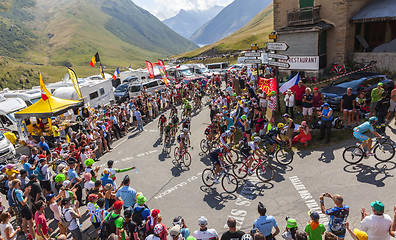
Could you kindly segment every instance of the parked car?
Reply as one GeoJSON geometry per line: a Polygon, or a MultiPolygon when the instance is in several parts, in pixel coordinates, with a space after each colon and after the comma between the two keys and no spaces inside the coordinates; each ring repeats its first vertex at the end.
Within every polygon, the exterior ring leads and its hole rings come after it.
{"type": "Polygon", "coordinates": [[[129,88],[129,84],[121,84],[116,88],[114,93],[116,102],[119,103],[125,102],[128,98],[129,100],[129,94],[128,90],[129,88]]]}
{"type": "Polygon", "coordinates": [[[347,92],[347,88],[352,87],[352,93],[356,95],[361,92],[365,92],[367,102],[371,102],[371,90],[377,86],[379,82],[383,82],[385,91],[389,92],[393,89],[394,85],[392,80],[388,79],[386,75],[375,73],[356,73],[338,79],[331,84],[322,88],[320,91],[325,97],[325,102],[328,102],[333,109],[340,109],[341,100],[343,96],[347,92]]]}
{"type": "Polygon", "coordinates": [[[129,84],[128,83],[130,84],[138,80],[138,77],[134,76],[130,77],[129,77],[123,80],[122,82],[123,84],[125,83],[129,84]]]}

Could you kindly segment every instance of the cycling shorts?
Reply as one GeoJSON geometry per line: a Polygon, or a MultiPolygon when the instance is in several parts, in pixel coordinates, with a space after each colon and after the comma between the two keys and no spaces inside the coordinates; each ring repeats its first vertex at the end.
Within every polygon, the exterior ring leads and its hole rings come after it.
{"type": "Polygon", "coordinates": [[[210,155],[210,160],[212,161],[213,165],[220,165],[221,162],[220,161],[219,157],[213,156],[214,155],[210,155]]]}
{"type": "Polygon", "coordinates": [[[252,153],[246,149],[242,148],[240,151],[241,155],[245,157],[246,158],[247,158],[252,155],[252,153]]]}
{"type": "Polygon", "coordinates": [[[353,132],[353,136],[361,142],[365,142],[369,140],[370,138],[367,136],[359,132],[355,131],[353,132]]]}
{"type": "Polygon", "coordinates": [[[271,145],[275,144],[276,142],[274,138],[267,135],[265,135],[265,140],[271,145]]]}

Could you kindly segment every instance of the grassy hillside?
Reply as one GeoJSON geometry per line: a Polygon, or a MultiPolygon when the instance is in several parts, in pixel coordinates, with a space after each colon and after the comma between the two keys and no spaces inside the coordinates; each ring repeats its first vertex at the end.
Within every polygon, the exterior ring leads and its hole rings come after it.
{"type": "Polygon", "coordinates": [[[213,44],[209,45],[203,47],[184,54],[179,55],[178,57],[193,57],[201,55],[205,55],[205,52],[212,52],[214,51],[220,54],[250,49],[250,45],[253,43],[257,43],[260,47],[264,47],[266,42],[267,42],[269,33],[273,30],[273,5],[272,3],[257,15],[248,23],[243,27],[237,31],[225,38],[213,44]]]}

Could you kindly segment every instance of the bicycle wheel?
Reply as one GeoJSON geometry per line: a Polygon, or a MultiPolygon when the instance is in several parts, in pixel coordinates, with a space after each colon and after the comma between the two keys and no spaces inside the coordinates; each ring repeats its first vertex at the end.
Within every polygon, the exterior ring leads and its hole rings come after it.
{"type": "Polygon", "coordinates": [[[381,144],[379,144],[374,148],[373,152],[376,159],[380,161],[384,162],[388,161],[394,157],[395,153],[395,148],[390,144],[385,142],[381,144]]]}
{"type": "Polygon", "coordinates": [[[237,190],[238,186],[238,182],[237,178],[233,175],[228,173],[229,174],[224,174],[223,178],[221,183],[224,190],[228,193],[233,193],[237,190]]]}
{"type": "Polygon", "coordinates": [[[232,170],[234,174],[237,178],[242,179],[246,177],[248,173],[248,169],[246,165],[245,165],[243,161],[239,161],[235,162],[232,170]]]}
{"type": "Polygon", "coordinates": [[[174,152],[174,157],[176,161],[179,161],[180,157],[179,147],[175,147],[174,152]]]}
{"type": "Polygon", "coordinates": [[[212,169],[208,168],[207,168],[203,170],[202,175],[202,180],[205,185],[209,187],[211,187],[214,183],[215,174],[214,173],[212,169]]]}
{"type": "Polygon", "coordinates": [[[364,154],[363,150],[358,146],[350,146],[345,149],[343,153],[343,160],[350,164],[356,164],[360,162],[363,158],[364,154]]]}
{"type": "Polygon", "coordinates": [[[271,181],[274,177],[275,173],[273,167],[266,161],[267,162],[262,162],[261,165],[257,166],[256,173],[257,176],[261,181],[266,182],[271,181]]]}
{"type": "Polygon", "coordinates": [[[290,164],[293,160],[293,156],[294,154],[292,150],[287,148],[282,148],[282,147],[278,149],[275,154],[275,157],[278,163],[285,166],[290,164]]]}
{"type": "Polygon", "coordinates": [[[181,157],[183,164],[186,166],[184,167],[189,167],[191,164],[191,156],[187,151],[182,158],[181,157]]]}
{"type": "Polygon", "coordinates": [[[209,147],[206,139],[202,139],[200,143],[200,148],[203,153],[207,153],[209,151],[209,147]]]}
{"type": "Polygon", "coordinates": [[[233,149],[232,148],[228,154],[227,152],[225,159],[227,163],[232,164],[238,161],[239,160],[239,156],[238,152],[233,149]]]}

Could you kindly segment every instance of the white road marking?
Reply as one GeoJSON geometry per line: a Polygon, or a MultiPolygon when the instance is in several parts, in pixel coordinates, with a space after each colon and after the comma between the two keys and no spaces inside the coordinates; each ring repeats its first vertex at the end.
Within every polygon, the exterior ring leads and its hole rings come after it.
{"type": "Polygon", "coordinates": [[[318,212],[320,216],[320,223],[321,223],[326,226],[328,224],[329,220],[327,216],[321,212],[321,209],[319,205],[306,188],[302,183],[302,182],[297,176],[293,176],[288,178],[290,179],[290,180],[293,185],[300,195],[303,200],[305,200],[305,203],[307,207],[311,210],[318,212]]]}
{"type": "MultiPolygon", "coordinates": [[[[140,157],[152,154],[158,151],[156,150],[150,150],[152,151],[148,151],[143,153],[137,154],[134,158],[134,156],[127,157],[119,160],[114,161],[114,163],[129,161],[130,160],[135,159],[135,157],[140,157]]],[[[107,165],[106,163],[104,164],[99,165],[99,167],[102,167],[107,165]]]]}
{"type": "Polygon", "coordinates": [[[199,178],[195,175],[201,175],[202,173],[200,172],[187,179],[187,181],[182,182],[169,189],[168,189],[161,193],[156,196],[154,196],[155,199],[159,199],[173,192],[182,187],[187,185],[189,183],[198,179],[199,178]]]}

